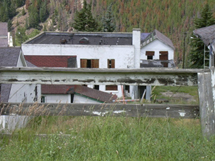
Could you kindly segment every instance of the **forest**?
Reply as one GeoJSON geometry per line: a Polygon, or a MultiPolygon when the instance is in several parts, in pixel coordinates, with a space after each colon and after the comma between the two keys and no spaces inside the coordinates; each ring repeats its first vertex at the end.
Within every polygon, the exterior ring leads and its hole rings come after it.
{"type": "MultiPolygon", "coordinates": [[[[199,17],[202,9],[206,3],[208,3],[213,13],[213,17],[215,17],[215,4],[214,0],[174,0],[176,1],[168,0],[87,0],[88,3],[91,3],[91,13],[98,23],[102,25],[103,21],[102,21],[107,11],[107,9],[111,4],[111,11],[114,18],[115,28],[114,32],[131,32],[133,28],[140,28],[142,32],[151,32],[155,29],[157,29],[172,40],[175,47],[175,60],[176,64],[181,64],[184,48],[186,52],[186,56],[188,56],[190,49],[189,43],[192,32],[194,29],[194,19],[199,17]]],[[[15,33],[17,31],[17,27],[23,27],[24,32],[29,34],[28,30],[34,28],[40,31],[74,31],[72,26],[76,12],[82,8],[84,0],[10,0],[12,1],[4,0],[0,0],[0,21],[8,22],[10,31],[15,33]],[[24,17],[24,22],[19,21],[18,17],[24,17]],[[20,8],[21,12],[17,12],[16,8],[20,8]]],[[[185,65],[189,67],[189,60],[187,57],[185,65]]]]}

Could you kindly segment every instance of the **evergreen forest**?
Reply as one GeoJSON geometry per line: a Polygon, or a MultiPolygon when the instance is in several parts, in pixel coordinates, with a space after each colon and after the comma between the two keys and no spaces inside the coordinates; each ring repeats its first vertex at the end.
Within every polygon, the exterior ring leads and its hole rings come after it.
{"type": "MultiPolygon", "coordinates": [[[[214,19],[215,17],[215,0],[140,0],[87,0],[87,3],[90,4],[92,16],[101,27],[99,29],[102,31],[110,31],[104,27],[106,22],[105,17],[108,13],[111,13],[113,17],[114,32],[131,32],[133,28],[140,28],[142,32],[151,32],[155,29],[157,29],[172,40],[175,47],[175,62],[180,66],[182,63],[182,59],[183,51],[185,50],[186,59],[185,62],[185,67],[191,66],[189,60],[190,44],[190,38],[194,29],[195,29],[194,20],[200,17],[202,9],[203,9],[206,3],[208,3],[212,12],[214,19]]],[[[76,14],[78,12],[83,8],[84,0],[9,0],[0,0],[0,21],[4,22],[8,22],[9,30],[15,35],[17,29],[22,30],[21,28],[24,28],[26,34],[29,35],[33,32],[38,34],[38,31],[73,31],[73,25],[76,14]],[[33,31],[32,28],[36,29],[37,32],[33,31]]]]}

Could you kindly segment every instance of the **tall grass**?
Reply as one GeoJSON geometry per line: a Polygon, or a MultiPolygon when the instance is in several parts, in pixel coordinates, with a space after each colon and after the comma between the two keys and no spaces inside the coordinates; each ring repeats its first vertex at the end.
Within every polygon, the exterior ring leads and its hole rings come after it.
{"type": "Polygon", "coordinates": [[[143,118],[115,117],[78,117],[48,116],[46,117],[36,117],[31,121],[29,123],[25,129],[15,131],[11,136],[3,136],[0,143],[0,160],[20,160],[24,161],[35,160],[58,160],[91,161],[113,160],[134,161],[146,161],[157,160],[161,161],[174,160],[215,160],[215,137],[208,141],[202,137],[199,120],[173,119],[143,118]],[[43,137],[35,134],[45,134],[54,134],[43,137]],[[64,134],[70,134],[65,136],[64,134]]]}

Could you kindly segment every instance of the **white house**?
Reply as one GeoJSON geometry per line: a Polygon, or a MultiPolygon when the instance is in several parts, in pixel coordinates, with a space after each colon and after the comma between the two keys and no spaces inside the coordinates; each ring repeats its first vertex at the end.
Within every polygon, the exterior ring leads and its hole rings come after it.
{"type": "Polygon", "coordinates": [[[42,90],[41,88],[42,93],[41,102],[44,103],[92,103],[96,104],[103,103],[112,103],[115,99],[116,101],[117,96],[109,93],[104,92],[94,89],[89,88],[85,86],[77,85],[42,85],[42,90]]]}
{"type": "MultiPolygon", "coordinates": [[[[64,85],[41,85],[41,102],[46,103],[96,103],[113,102],[117,97],[118,96],[112,94],[100,91],[96,89],[92,89],[84,86],[64,85]]],[[[77,67],[76,56],[32,56],[27,55],[29,56],[25,56],[26,60],[38,67],[60,67],[73,68],[77,67]]]]}
{"type": "MultiPolygon", "coordinates": [[[[45,32],[26,42],[22,46],[22,51],[28,61],[27,56],[76,56],[76,67],[79,68],[137,68],[144,67],[142,60],[149,62],[153,59],[159,60],[162,59],[165,61],[162,65],[160,61],[160,66],[165,67],[171,65],[166,65],[169,61],[174,59],[174,47],[171,41],[165,36],[156,30],[151,33],[143,33],[142,35],[140,29],[133,29],[133,33],[94,33],[78,32],[72,33],[50,32],[45,32]]],[[[88,87],[95,88],[105,92],[116,94],[118,97],[122,97],[124,92],[134,98],[143,94],[136,94],[138,88],[134,86],[123,86],[124,90],[122,90],[120,85],[116,86],[112,85],[97,85],[93,86],[88,84],[88,87]]]]}
{"type": "MultiPolygon", "coordinates": [[[[0,102],[10,102],[23,103],[27,103],[40,102],[41,85],[29,84],[0,84],[0,102]]],[[[3,67],[25,67],[28,65],[27,64],[21,51],[20,47],[2,47],[4,48],[0,48],[0,66],[3,67]]]]}

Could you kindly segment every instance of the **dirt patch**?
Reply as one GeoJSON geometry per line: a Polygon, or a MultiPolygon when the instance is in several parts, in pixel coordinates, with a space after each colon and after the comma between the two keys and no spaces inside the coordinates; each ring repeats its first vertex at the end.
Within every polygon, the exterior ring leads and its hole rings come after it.
{"type": "Polygon", "coordinates": [[[196,102],[196,101],[193,96],[189,95],[190,94],[177,92],[175,93],[171,92],[167,91],[169,92],[162,92],[161,94],[166,97],[169,97],[173,99],[177,99],[189,102],[196,102]]]}

